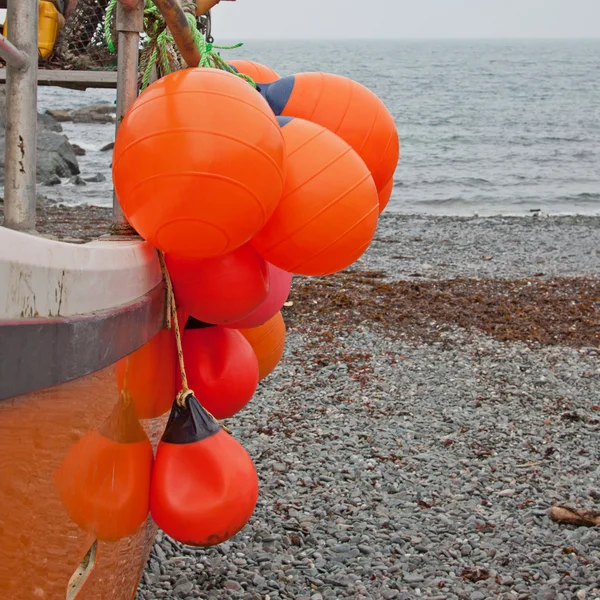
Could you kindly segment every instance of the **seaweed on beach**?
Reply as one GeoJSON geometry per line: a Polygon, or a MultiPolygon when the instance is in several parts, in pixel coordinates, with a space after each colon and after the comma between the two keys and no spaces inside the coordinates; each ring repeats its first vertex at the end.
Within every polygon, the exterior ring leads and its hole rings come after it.
{"type": "Polygon", "coordinates": [[[322,325],[342,330],[350,330],[362,325],[370,324],[390,336],[400,335],[434,341],[440,338],[440,333],[452,326],[480,330],[500,341],[519,341],[544,345],[561,345],[573,347],[600,347],[600,279],[578,277],[559,277],[548,279],[454,279],[439,281],[388,281],[383,271],[346,271],[324,278],[295,278],[290,300],[293,304],[285,309],[284,317],[289,326],[301,328],[307,324],[322,325]]]}

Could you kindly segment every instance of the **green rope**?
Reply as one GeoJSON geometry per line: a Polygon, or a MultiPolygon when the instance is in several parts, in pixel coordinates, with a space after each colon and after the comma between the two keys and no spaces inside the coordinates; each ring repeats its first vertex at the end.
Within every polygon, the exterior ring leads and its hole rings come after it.
{"type": "MultiPolygon", "coordinates": [[[[154,65],[160,60],[164,73],[169,74],[172,70],[169,62],[168,51],[168,43],[174,43],[174,39],[167,31],[166,24],[160,12],[151,0],[146,0],[144,8],[144,29],[146,37],[145,44],[154,45],[142,78],[142,90],[148,86],[154,65]]],[[[239,43],[232,45],[215,45],[206,41],[201,32],[197,29],[195,16],[187,13],[186,18],[192,31],[194,42],[200,52],[200,61],[197,67],[204,68],[216,68],[234,74],[256,88],[256,82],[250,77],[237,71],[224,61],[216,50],[233,50],[241,47],[244,43],[239,43]]],[[[105,16],[104,25],[104,32],[108,48],[111,53],[115,52],[114,42],[112,37],[111,26],[114,11],[118,0],[110,0],[105,16]]]]}
{"type": "Polygon", "coordinates": [[[111,53],[115,53],[115,49],[112,37],[111,26],[111,22],[113,13],[117,3],[117,0],[111,0],[106,10],[104,24],[104,31],[108,49],[111,53]]]}

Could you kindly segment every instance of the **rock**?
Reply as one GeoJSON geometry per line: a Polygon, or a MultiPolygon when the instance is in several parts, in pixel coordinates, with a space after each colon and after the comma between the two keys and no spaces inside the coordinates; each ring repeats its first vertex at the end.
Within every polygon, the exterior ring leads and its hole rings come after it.
{"type": "Polygon", "coordinates": [[[78,123],[114,123],[114,115],[116,108],[114,105],[104,104],[92,105],[77,109],[71,112],[73,122],[78,123]]]}
{"type": "Polygon", "coordinates": [[[421,574],[417,573],[404,573],[403,579],[404,578],[405,583],[419,583],[424,581],[424,577],[421,574]]]}
{"type": "Polygon", "coordinates": [[[59,133],[63,131],[62,127],[58,121],[50,115],[46,113],[47,114],[38,113],[38,130],[43,129],[59,133]]]}
{"type": "Polygon", "coordinates": [[[192,592],[193,588],[193,584],[189,580],[187,577],[183,576],[177,580],[174,587],[173,592],[176,596],[184,596],[192,592]]]}
{"type": "Polygon", "coordinates": [[[82,156],[86,155],[86,150],[78,145],[76,144],[71,144],[76,156],[82,156]]]}
{"type": "Polygon", "coordinates": [[[39,131],[38,138],[37,177],[38,181],[44,181],[49,179],[54,175],[61,177],[66,177],[79,174],[79,168],[76,155],[66,136],[50,131],[39,131]]]}
{"type": "Polygon", "coordinates": [[[73,120],[70,112],[66,110],[54,109],[48,109],[45,114],[50,116],[54,119],[59,122],[68,122],[73,120]]]}
{"type": "Polygon", "coordinates": [[[98,173],[93,176],[85,178],[84,179],[85,182],[93,183],[97,183],[106,181],[106,177],[101,173],[98,173]]]}
{"type": "Polygon", "coordinates": [[[234,591],[238,591],[242,589],[241,585],[238,582],[234,581],[226,581],[224,585],[226,589],[234,591]]]}
{"type": "MultiPolygon", "coordinates": [[[[67,177],[80,173],[76,155],[66,136],[60,133],[63,128],[51,114],[38,114],[38,146],[36,178],[38,183],[50,181],[55,175],[59,177],[67,177]]],[[[5,150],[5,141],[4,137],[5,127],[5,99],[4,86],[0,86],[0,156],[4,156],[5,150]]],[[[4,182],[4,160],[0,164],[0,184],[4,182]]]]}
{"type": "Polygon", "coordinates": [[[79,186],[83,186],[87,185],[85,181],[81,176],[77,175],[76,176],[69,179],[68,183],[72,185],[79,186]]]}
{"type": "Polygon", "coordinates": [[[42,185],[47,186],[53,186],[61,184],[61,180],[59,176],[57,175],[52,175],[49,179],[43,182],[42,185]]]}
{"type": "Polygon", "coordinates": [[[107,144],[100,149],[101,152],[105,152],[113,149],[114,147],[114,142],[110,142],[112,143],[107,144]]]}

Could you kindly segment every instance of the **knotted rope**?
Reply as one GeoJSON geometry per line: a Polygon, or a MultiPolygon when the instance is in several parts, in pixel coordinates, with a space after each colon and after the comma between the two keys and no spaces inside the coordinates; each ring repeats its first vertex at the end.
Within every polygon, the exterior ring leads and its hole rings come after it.
{"type": "MultiPolygon", "coordinates": [[[[182,346],[181,335],[173,286],[162,250],[157,250],[163,277],[167,288],[166,309],[166,321],[167,329],[174,329],[181,377],[181,388],[176,397],[177,404],[182,407],[186,406],[187,399],[191,396],[195,396],[194,391],[189,388],[184,359],[182,346]]],[[[205,407],[203,407],[212,419],[226,432],[231,434],[230,430],[216,419],[205,407]]],[[[201,405],[200,399],[196,398],[201,405]]]]}

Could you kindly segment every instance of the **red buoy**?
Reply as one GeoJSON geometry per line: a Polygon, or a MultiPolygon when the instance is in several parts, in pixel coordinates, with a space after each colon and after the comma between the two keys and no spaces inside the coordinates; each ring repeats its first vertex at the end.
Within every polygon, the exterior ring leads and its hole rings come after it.
{"type": "Polygon", "coordinates": [[[215,324],[222,324],[244,319],[260,306],[267,298],[269,290],[269,274],[266,262],[251,245],[247,244],[231,252],[217,257],[206,259],[195,259],[166,254],[166,263],[171,277],[178,306],[198,320],[215,324]]]}
{"type": "Polygon", "coordinates": [[[257,357],[251,345],[239,331],[216,326],[210,327],[191,319],[188,323],[183,335],[182,344],[186,370],[189,386],[206,409],[218,419],[228,418],[236,414],[250,401],[256,390],[259,379],[259,369],[257,357]]]}
{"type": "Polygon", "coordinates": [[[195,396],[189,396],[184,407],[174,404],[165,432],[158,446],[152,477],[150,508],[153,519],[163,531],[180,542],[194,546],[212,546],[226,541],[242,529],[251,517],[258,499],[258,479],[252,460],[246,451],[233,437],[222,430],[201,406],[195,396]]]}
{"type": "Polygon", "coordinates": [[[243,319],[224,325],[231,328],[244,329],[258,327],[268,321],[280,311],[287,299],[291,290],[292,280],[292,274],[277,267],[271,263],[267,263],[269,278],[269,291],[267,297],[264,302],[249,315],[243,319]]]}
{"type": "Polygon", "coordinates": [[[100,540],[115,541],[128,536],[135,532],[148,516],[149,508],[150,481],[154,458],[151,444],[138,420],[132,402],[125,397],[118,402],[109,418],[98,431],[88,432],[72,446],[55,474],[55,483],[61,500],[71,519],[84,530],[94,534],[100,540]]]}

